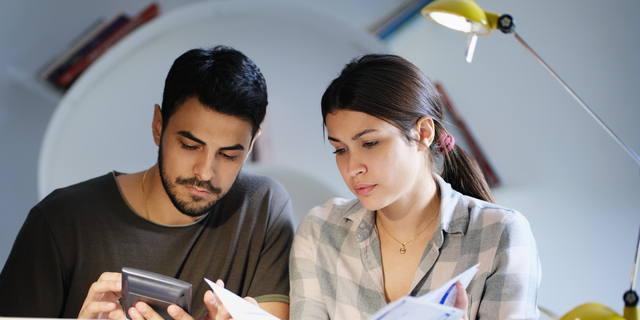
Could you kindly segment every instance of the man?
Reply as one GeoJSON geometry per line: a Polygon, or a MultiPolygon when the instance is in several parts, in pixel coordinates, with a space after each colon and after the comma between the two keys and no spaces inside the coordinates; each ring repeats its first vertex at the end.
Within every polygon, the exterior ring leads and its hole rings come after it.
{"type": "MultiPolygon", "coordinates": [[[[219,46],[209,50],[193,49],[176,59],[166,79],[162,107],[155,105],[152,126],[153,138],[159,148],[157,164],[144,171],[132,174],[111,173],[53,192],[31,210],[0,276],[0,313],[4,316],[95,318],[102,312],[113,318],[121,308],[114,300],[120,295],[120,269],[125,266],[154,272],[185,280],[193,285],[192,317],[199,318],[209,310],[209,317],[215,316],[216,306],[203,278],[223,280],[228,289],[242,296],[253,296],[262,308],[282,318],[288,318],[288,257],[293,234],[291,202],[284,188],[273,179],[244,173],[240,170],[260,133],[259,127],[266,113],[267,96],[264,78],[254,63],[243,54],[229,47],[219,46]]],[[[139,312],[150,318],[143,303],[139,312]]],[[[132,317],[141,316],[132,310],[132,317]]],[[[170,315],[178,312],[170,308],[170,315]]]]}

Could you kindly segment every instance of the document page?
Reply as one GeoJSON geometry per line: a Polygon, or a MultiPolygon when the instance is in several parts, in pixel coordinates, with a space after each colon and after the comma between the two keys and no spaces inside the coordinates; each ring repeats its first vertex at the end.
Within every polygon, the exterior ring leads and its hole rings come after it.
{"type": "MultiPolygon", "coordinates": [[[[449,281],[444,285],[439,288],[419,297],[406,296],[393,302],[388,304],[368,319],[371,320],[411,320],[415,319],[426,320],[459,320],[467,311],[452,307],[455,300],[457,293],[455,289],[455,284],[459,279],[466,289],[478,270],[479,263],[449,281]]],[[[216,284],[212,281],[205,278],[206,281],[233,318],[239,320],[277,320],[279,319],[255,305],[245,300],[234,293],[216,284]]]]}
{"type": "Polygon", "coordinates": [[[434,319],[445,320],[456,320],[462,318],[466,311],[452,307],[458,293],[454,286],[457,281],[461,281],[464,287],[467,287],[477,272],[479,264],[477,264],[449,281],[439,288],[419,297],[406,296],[391,303],[390,303],[370,317],[369,320],[411,320],[415,319],[428,320],[434,319]]]}
{"type": "Polygon", "coordinates": [[[225,307],[233,319],[242,320],[279,320],[279,319],[257,306],[245,300],[234,293],[216,284],[212,281],[205,278],[205,280],[209,285],[225,307]]]}

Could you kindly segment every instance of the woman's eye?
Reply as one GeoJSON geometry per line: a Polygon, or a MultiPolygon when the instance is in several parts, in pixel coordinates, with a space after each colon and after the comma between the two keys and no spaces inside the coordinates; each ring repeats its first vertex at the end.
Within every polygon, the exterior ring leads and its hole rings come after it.
{"type": "Polygon", "coordinates": [[[342,149],[336,149],[333,153],[333,154],[340,155],[344,153],[345,151],[346,153],[346,149],[344,148],[340,148],[342,149]]]}
{"type": "Polygon", "coordinates": [[[371,148],[378,144],[378,141],[372,141],[374,142],[369,142],[363,143],[363,147],[367,148],[371,148]]]}
{"type": "Polygon", "coordinates": [[[193,146],[185,144],[186,143],[181,143],[182,148],[188,150],[193,150],[197,149],[197,146],[193,146]]]}

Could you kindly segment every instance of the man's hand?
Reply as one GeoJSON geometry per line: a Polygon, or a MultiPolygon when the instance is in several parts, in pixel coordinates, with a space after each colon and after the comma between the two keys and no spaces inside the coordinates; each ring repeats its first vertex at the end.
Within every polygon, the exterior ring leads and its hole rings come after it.
{"type": "MultiPolygon", "coordinates": [[[[219,302],[215,294],[210,290],[204,294],[204,302],[208,311],[199,320],[225,320],[232,319],[229,313],[222,303],[219,302]]],[[[129,309],[129,315],[132,320],[164,320],[150,306],[142,302],[138,302],[135,306],[129,309]]],[[[172,305],[167,308],[168,313],[174,320],[195,320],[190,315],[177,305],[172,305]]],[[[257,301],[249,296],[244,299],[256,305],[258,305],[257,301]]],[[[221,279],[215,283],[223,287],[224,287],[224,283],[221,279]]]]}
{"type": "Polygon", "coordinates": [[[462,319],[464,320],[468,320],[469,318],[468,314],[469,300],[466,291],[464,287],[460,281],[457,281],[455,285],[456,285],[457,292],[456,299],[454,303],[454,307],[465,311],[465,314],[462,319]]]}
{"type": "Polygon", "coordinates": [[[79,319],[95,319],[104,318],[102,319],[126,320],[124,312],[118,300],[121,296],[121,273],[116,273],[106,272],[101,275],[97,281],[92,284],[78,316],[79,319]]]}

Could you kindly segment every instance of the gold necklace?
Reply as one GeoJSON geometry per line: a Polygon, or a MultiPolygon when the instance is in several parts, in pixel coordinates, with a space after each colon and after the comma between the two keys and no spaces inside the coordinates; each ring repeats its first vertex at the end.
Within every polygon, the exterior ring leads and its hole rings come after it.
{"type": "Polygon", "coordinates": [[[379,223],[383,230],[385,230],[390,237],[396,241],[401,244],[400,253],[403,254],[406,252],[405,245],[414,239],[427,229],[439,214],[439,212],[438,212],[427,225],[425,228],[424,228],[410,239],[404,242],[402,242],[397,239],[386,229],[382,223],[382,221],[378,219],[379,223]]]}
{"type": "Polygon", "coordinates": [[[146,199],[145,192],[144,184],[146,176],[150,168],[145,171],[145,172],[142,179],[142,190],[143,200],[146,216],[147,220],[150,220],[147,205],[146,199]]]}

